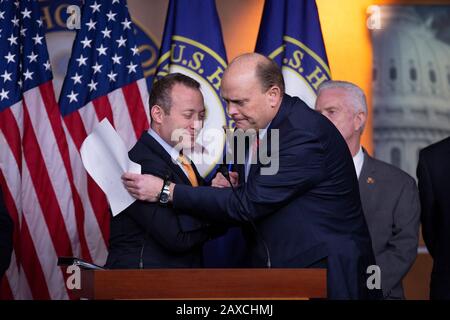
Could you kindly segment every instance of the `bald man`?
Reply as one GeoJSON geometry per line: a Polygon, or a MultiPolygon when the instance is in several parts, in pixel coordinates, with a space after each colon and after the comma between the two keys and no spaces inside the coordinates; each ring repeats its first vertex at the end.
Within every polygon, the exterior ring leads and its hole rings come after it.
{"type": "MultiPolygon", "coordinates": [[[[232,61],[224,73],[221,90],[229,113],[239,129],[246,132],[253,130],[258,132],[259,138],[265,140],[261,145],[267,145],[268,153],[277,158],[279,163],[277,172],[268,172],[270,164],[253,161],[252,151],[248,150],[245,163],[238,165],[239,182],[234,191],[229,188],[200,187],[194,188],[163,181],[150,175],[124,174],[124,183],[130,193],[138,199],[154,202],[160,200],[163,184],[168,183],[168,197],[174,206],[202,218],[226,224],[253,224],[257,231],[249,235],[250,253],[253,267],[300,268],[327,267],[328,295],[329,299],[366,299],[379,296],[380,292],[376,289],[370,290],[367,285],[367,266],[375,264],[369,233],[361,207],[357,180],[350,154],[344,140],[333,125],[325,117],[310,109],[302,100],[286,95],[282,72],[275,62],[259,54],[245,54],[232,61]]],[[[213,180],[213,185],[220,185],[224,177],[220,175],[213,180]]]]}

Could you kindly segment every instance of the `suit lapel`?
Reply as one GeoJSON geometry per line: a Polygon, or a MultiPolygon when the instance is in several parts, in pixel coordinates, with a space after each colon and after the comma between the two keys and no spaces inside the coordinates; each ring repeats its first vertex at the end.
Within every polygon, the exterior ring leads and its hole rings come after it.
{"type": "Polygon", "coordinates": [[[282,102],[278,111],[271,123],[268,129],[268,130],[273,129],[279,129],[282,123],[285,119],[290,113],[292,107],[296,100],[296,98],[291,97],[286,94],[283,97],[283,98],[282,102]]]}
{"type": "MultiPolygon", "coordinates": [[[[177,176],[179,180],[183,181],[183,183],[187,185],[191,185],[191,184],[188,178],[185,174],[183,170],[175,163],[173,161],[171,157],[161,145],[150,135],[145,131],[141,138],[141,142],[160,157],[167,165],[171,171],[170,173],[177,176]]],[[[198,173],[195,168],[196,176],[198,173]]]]}
{"type": "Polygon", "coordinates": [[[373,164],[372,158],[367,153],[365,149],[363,149],[364,155],[364,160],[363,164],[359,178],[359,186],[361,198],[365,198],[363,202],[371,201],[374,187],[376,182],[375,175],[375,168],[373,164]]]}
{"type": "Polygon", "coordinates": [[[261,166],[261,164],[258,158],[261,146],[265,145],[267,150],[263,150],[263,154],[267,154],[267,155],[271,154],[271,129],[279,129],[286,118],[290,113],[292,107],[295,102],[296,98],[293,98],[285,94],[283,98],[282,102],[278,111],[274,118],[270,124],[264,137],[260,142],[258,149],[255,156],[257,159],[256,163],[251,165],[249,172],[249,177],[256,174],[261,166]]]}

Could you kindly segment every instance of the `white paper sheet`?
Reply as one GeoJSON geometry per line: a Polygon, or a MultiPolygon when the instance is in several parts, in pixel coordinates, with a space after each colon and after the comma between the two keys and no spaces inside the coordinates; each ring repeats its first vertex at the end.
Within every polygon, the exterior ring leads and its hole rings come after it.
{"type": "Polygon", "coordinates": [[[106,118],[95,126],[92,132],[84,141],[80,151],[83,164],[89,174],[100,187],[106,195],[111,208],[113,216],[117,215],[133,203],[136,199],[131,196],[125,188],[120,177],[126,172],[141,173],[141,166],[131,161],[128,157],[128,152],[123,141],[106,118]]]}

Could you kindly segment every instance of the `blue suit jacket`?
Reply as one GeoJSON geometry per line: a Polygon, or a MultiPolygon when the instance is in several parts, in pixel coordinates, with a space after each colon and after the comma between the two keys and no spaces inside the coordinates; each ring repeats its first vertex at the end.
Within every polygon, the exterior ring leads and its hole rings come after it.
{"type": "Polygon", "coordinates": [[[430,291],[430,299],[450,300],[450,199],[448,189],[448,183],[450,176],[450,136],[421,150],[419,154],[419,160],[417,170],[418,183],[421,205],[421,217],[423,238],[428,249],[433,259],[433,267],[431,276],[430,291]]]}
{"type": "MultiPolygon", "coordinates": [[[[105,268],[138,268],[141,260],[144,268],[163,268],[202,267],[202,244],[222,231],[200,220],[185,214],[181,210],[176,210],[170,206],[162,206],[157,203],[150,203],[142,201],[135,201],[132,205],[118,215],[111,219],[111,227],[108,259],[105,268]]],[[[142,165],[142,174],[152,174],[163,178],[168,176],[170,180],[180,184],[190,185],[189,180],[179,166],[174,164],[170,156],[158,142],[145,131],[129,154],[131,160],[142,165]]],[[[203,180],[193,165],[199,183],[203,185],[203,180]]]]}
{"type": "MultiPolygon", "coordinates": [[[[327,257],[328,269],[328,297],[339,299],[380,297],[380,290],[368,290],[366,284],[368,276],[366,272],[367,266],[375,264],[370,237],[361,206],[357,179],[350,152],[344,140],[332,123],[323,116],[311,109],[302,100],[285,95],[278,113],[272,121],[266,136],[272,157],[279,156],[279,169],[276,175],[262,175],[260,169],[265,165],[257,164],[252,165],[247,182],[236,189],[236,195],[242,199],[244,210],[230,188],[218,189],[207,187],[193,188],[177,185],[174,191],[174,208],[189,210],[193,214],[216,221],[226,223],[240,222],[245,224],[249,214],[267,244],[273,267],[308,267],[327,257]],[[270,149],[272,135],[270,129],[279,129],[279,150],[270,149]]],[[[266,253],[255,235],[254,240],[249,244],[253,267],[265,267],[267,258],[266,253]]]]}

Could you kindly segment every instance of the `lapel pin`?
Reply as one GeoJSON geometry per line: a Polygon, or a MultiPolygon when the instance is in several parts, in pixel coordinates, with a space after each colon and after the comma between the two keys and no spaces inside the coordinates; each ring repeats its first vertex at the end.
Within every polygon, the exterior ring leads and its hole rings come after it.
{"type": "Polygon", "coordinates": [[[373,177],[368,177],[367,179],[367,183],[370,184],[374,184],[375,183],[375,179],[371,178],[373,177]]]}

